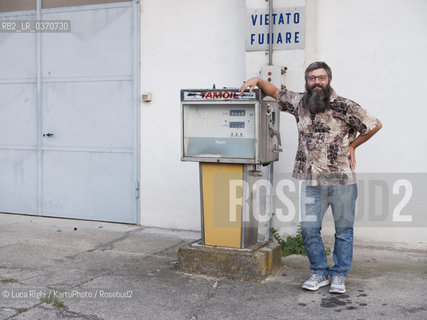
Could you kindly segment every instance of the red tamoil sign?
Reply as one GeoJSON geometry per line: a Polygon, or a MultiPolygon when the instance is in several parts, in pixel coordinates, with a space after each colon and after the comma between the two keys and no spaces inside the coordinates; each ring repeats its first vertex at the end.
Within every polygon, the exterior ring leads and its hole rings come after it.
{"type": "Polygon", "coordinates": [[[238,92],[222,91],[211,91],[207,92],[200,92],[202,99],[239,99],[238,92]]]}
{"type": "Polygon", "coordinates": [[[249,100],[254,100],[258,99],[258,89],[256,89],[252,92],[245,91],[241,95],[239,91],[233,89],[213,90],[206,89],[202,90],[181,90],[181,100],[184,101],[226,101],[249,100]]]}

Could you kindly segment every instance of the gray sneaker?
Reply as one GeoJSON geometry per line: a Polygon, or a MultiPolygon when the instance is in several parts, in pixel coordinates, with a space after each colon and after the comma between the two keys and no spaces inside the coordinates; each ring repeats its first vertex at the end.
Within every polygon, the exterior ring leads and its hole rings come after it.
{"type": "Polygon", "coordinates": [[[329,293],[345,293],[346,289],[345,288],[345,276],[341,275],[336,275],[332,276],[332,281],[329,293]]]}
{"type": "Polygon", "coordinates": [[[324,277],[318,274],[314,273],[313,273],[309,279],[303,283],[302,288],[308,290],[314,291],[319,289],[321,287],[328,285],[330,282],[328,276],[324,277]]]}

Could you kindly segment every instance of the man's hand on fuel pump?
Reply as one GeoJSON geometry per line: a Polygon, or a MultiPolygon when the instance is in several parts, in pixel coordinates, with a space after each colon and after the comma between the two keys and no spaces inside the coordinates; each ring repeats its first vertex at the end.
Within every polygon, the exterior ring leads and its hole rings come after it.
{"type": "Polygon", "coordinates": [[[240,93],[243,94],[244,90],[249,87],[250,88],[250,92],[252,92],[255,86],[257,86],[259,78],[252,78],[250,79],[249,79],[242,85],[240,89],[240,93]]]}
{"type": "Polygon", "coordinates": [[[241,87],[240,89],[240,93],[243,94],[244,90],[249,87],[250,88],[250,92],[252,92],[255,86],[257,86],[268,96],[270,96],[276,99],[277,99],[277,94],[278,90],[274,85],[259,78],[251,78],[245,82],[241,87]]]}

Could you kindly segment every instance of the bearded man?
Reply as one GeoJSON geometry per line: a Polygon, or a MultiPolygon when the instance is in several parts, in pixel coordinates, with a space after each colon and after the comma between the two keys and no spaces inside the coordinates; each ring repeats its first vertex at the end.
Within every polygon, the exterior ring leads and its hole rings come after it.
{"type": "Polygon", "coordinates": [[[302,288],[313,291],[330,284],[330,293],[345,293],[345,279],[351,267],[353,254],[353,230],[357,192],[356,177],[354,171],[356,162],[355,157],[355,149],[374,135],[382,126],[379,120],[372,116],[355,102],[337,95],[330,85],[332,80],[332,71],[326,63],[318,61],[309,65],[305,72],[305,93],[292,92],[285,89],[280,90],[270,83],[257,78],[251,78],[240,87],[241,93],[249,87],[251,92],[256,85],[267,95],[277,99],[281,110],[290,113],[296,118],[299,137],[294,169],[293,177],[302,181],[301,200],[302,217],[301,226],[303,242],[310,264],[312,274],[308,280],[303,283],[302,288]],[[320,232],[324,213],[331,206],[335,227],[335,239],[333,255],[334,266],[328,267],[326,253],[320,232]]]}

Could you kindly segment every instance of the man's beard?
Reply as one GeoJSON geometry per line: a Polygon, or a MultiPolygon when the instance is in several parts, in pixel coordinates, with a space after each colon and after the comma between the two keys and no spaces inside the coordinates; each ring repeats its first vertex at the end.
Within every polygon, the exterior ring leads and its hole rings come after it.
{"type": "Polygon", "coordinates": [[[304,96],[304,103],[308,108],[311,113],[322,113],[328,108],[331,94],[332,93],[332,89],[328,83],[324,89],[320,84],[314,84],[310,87],[306,82],[305,89],[306,87],[306,92],[304,96]],[[316,87],[323,89],[319,91],[313,90],[316,87]]]}

